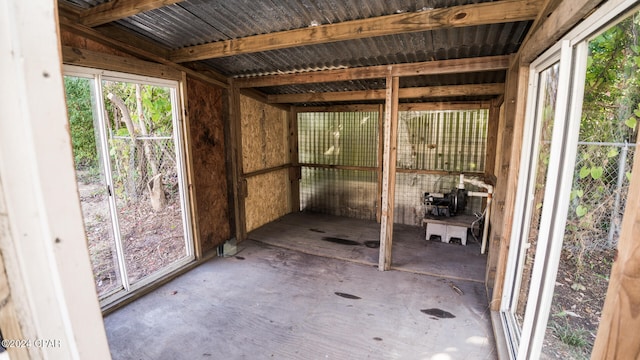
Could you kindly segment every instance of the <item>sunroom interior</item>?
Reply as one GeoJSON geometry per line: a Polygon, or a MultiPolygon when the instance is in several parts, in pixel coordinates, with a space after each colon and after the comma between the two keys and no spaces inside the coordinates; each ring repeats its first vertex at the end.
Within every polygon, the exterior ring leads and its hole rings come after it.
{"type": "MultiPolygon", "coordinates": [[[[62,339],[68,346],[26,348],[6,346],[8,359],[97,354],[98,358],[214,356],[272,356],[286,358],[327,355],[384,358],[415,355],[421,358],[635,358],[640,355],[640,342],[631,330],[639,326],[637,224],[640,182],[633,174],[640,102],[639,45],[640,14],[634,1],[507,0],[495,1],[352,1],[75,0],[39,1],[34,11],[16,1],[6,8],[7,50],[25,60],[10,60],[2,73],[22,85],[7,101],[33,95],[38,81],[13,70],[34,71],[30,59],[47,59],[61,70],[43,75],[57,91],[51,102],[60,129],[38,134],[37,111],[8,110],[8,115],[23,116],[28,129],[19,131],[20,123],[2,122],[1,211],[6,228],[1,245],[4,271],[0,284],[7,287],[0,318],[2,339],[62,339]],[[73,210],[43,211],[41,224],[65,215],[63,226],[71,230],[40,250],[43,261],[28,260],[34,249],[20,242],[21,230],[29,226],[29,207],[17,204],[28,190],[17,185],[30,170],[59,180],[49,183],[42,175],[30,177],[45,195],[58,183],[57,196],[71,199],[73,210]],[[199,329],[188,350],[175,351],[176,339],[157,351],[126,342],[132,328],[140,327],[140,336],[156,337],[141,327],[161,310],[173,314],[169,326],[199,329]],[[453,296],[461,319],[440,308],[418,310],[434,319],[426,330],[394,311],[431,295],[443,302],[453,296]],[[335,313],[336,297],[388,309],[390,317],[377,324],[350,314],[352,304],[335,313]],[[207,324],[195,324],[199,317],[233,332],[234,347],[220,341],[218,350],[205,348],[207,324]],[[308,295],[336,280],[361,292],[357,295],[336,288],[331,298],[308,295]],[[249,328],[267,332],[258,323],[268,321],[283,326],[261,340],[249,328]],[[222,310],[240,320],[244,311],[259,320],[233,322],[209,316],[222,310]],[[47,287],[33,277],[41,267],[56,268],[47,287]],[[59,154],[46,149],[45,134],[67,145],[59,154]],[[6,153],[17,142],[34,148],[10,160],[6,153]],[[372,300],[380,287],[393,293],[396,285],[398,296],[372,300]],[[44,32],[51,46],[37,46],[33,32],[44,32]],[[275,306],[259,309],[275,292],[283,295],[275,306]],[[486,337],[458,328],[473,321],[486,337]],[[54,304],[60,312],[36,322],[54,304]],[[46,168],[49,156],[66,171],[46,168]],[[30,162],[40,164],[23,171],[11,171],[30,162]],[[18,301],[38,296],[55,302],[18,301]],[[313,324],[289,314],[301,311],[313,324]],[[352,349],[340,339],[354,335],[352,349]],[[326,336],[326,341],[308,341],[304,337],[326,336]],[[364,345],[355,332],[374,340],[364,345]],[[432,339],[421,347],[418,334],[432,339]],[[67,254],[75,254],[73,262],[61,261],[67,254]],[[53,322],[66,324],[57,334],[53,322]],[[387,329],[371,332],[372,323],[387,329]],[[84,317],[95,320],[89,331],[84,317]],[[342,317],[354,327],[342,328],[342,317]],[[446,335],[459,330],[460,339],[446,335]]],[[[57,209],[59,200],[42,195],[32,203],[35,209],[57,209]]],[[[58,226],[43,226],[42,243],[58,226]]],[[[224,330],[215,328],[212,337],[224,338],[224,330]]]]}

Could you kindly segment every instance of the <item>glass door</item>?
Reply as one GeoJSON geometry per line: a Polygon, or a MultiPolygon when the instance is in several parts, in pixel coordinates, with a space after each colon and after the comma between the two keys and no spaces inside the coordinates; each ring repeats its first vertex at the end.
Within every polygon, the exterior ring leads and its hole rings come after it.
{"type": "Polygon", "coordinates": [[[104,306],[115,301],[124,295],[156,280],[194,260],[190,228],[188,200],[185,192],[181,126],[178,120],[177,82],[75,68],[71,68],[73,73],[66,76],[68,102],[74,151],[86,231],[98,296],[104,306]],[[72,86],[84,86],[85,92],[74,95],[72,86]],[[83,127],[74,125],[76,117],[82,120],[83,127]],[[75,115],[82,104],[83,113],[75,115]]]}

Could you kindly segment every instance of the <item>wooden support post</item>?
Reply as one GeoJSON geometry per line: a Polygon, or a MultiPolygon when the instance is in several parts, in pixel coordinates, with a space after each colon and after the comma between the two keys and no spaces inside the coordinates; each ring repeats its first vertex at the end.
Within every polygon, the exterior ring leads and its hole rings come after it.
{"type": "Polygon", "coordinates": [[[495,179],[495,165],[497,149],[498,129],[500,118],[500,109],[503,97],[492,100],[489,110],[489,114],[487,136],[487,145],[485,167],[485,179],[495,179]]]}
{"type": "MultiPolygon", "coordinates": [[[[640,224],[640,176],[634,171],[629,187],[626,210],[624,214],[618,246],[617,257],[613,265],[608,289],[600,323],[591,358],[596,359],[640,359],[640,345],[637,332],[640,327],[640,274],[640,224]]],[[[640,169],[640,155],[636,152],[632,169],[640,169]]]]}
{"type": "Polygon", "coordinates": [[[496,159],[499,171],[496,172],[497,180],[494,194],[492,210],[492,232],[489,238],[490,242],[489,253],[487,263],[487,283],[494,283],[491,304],[491,310],[498,311],[502,295],[512,227],[516,193],[520,164],[520,157],[522,149],[524,123],[529,73],[528,66],[522,66],[519,58],[516,58],[507,74],[507,85],[505,93],[504,110],[505,118],[498,131],[500,138],[501,149],[497,149],[501,156],[496,159]]]}
{"type": "MultiPolygon", "coordinates": [[[[380,241],[380,249],[378,270],[383,271],[389,270],[391,266],[394,214],[396,171],[397,147],[398,107],[398,98],[399,78],[388,75],[386,79],[386,94],[384,128],[383,178],[382,185],[381,226],[380,241]]],[[[389,69],[391,74],[391,66],[389,69]]]]}
{"type": "Polygon", "coordinates": [[[299,163],[298,146],[298,124],[297,119],[298,115],[297,108],[292,106],[288,112],[289,118],[289,151],[290,157],[289,161],[291,165],[289,169],[289,173],[290,189],[291,193],[290,198],[290,212],[296,212],[300,211],[300,190],[301,168],[299,163]]]}
{"type": "Polygon", "coordinates": [[[179,89],[182,113],[181,116],[181,122],[184,141],[183,146],[185,163],[186,183],[186,191],[190,200],[188,202],[191,222],[185,226],[191,226],[192,237],[194,242],[194,254],[196,259],[200,259],[204,256],[202,240],[200,235],[197,208],[196,190],[194,185],[195,181],[195,175],[193,167],[192,144],[192,140],[188,108],[187,75],[183,71],[181,78],[179,89]]]}
{"type": "Polygon", "coordinates": [[[381,207],[382,197],[383,169],[384,143],[383,141],[384,137],[384,131],[385,109],[384,105],[380,104],[378,108],[378,115],[379,113],[378,122],[378,141],[377,146],[378,150],[377,165],[377,194],[376,215],[376,219],[377,223],[381,223],[381,213],[382,205],[381,207]]]}
{"type": "Polygon", "coordinates": [[[243,176],[242,137],[242,130],[240,98],[240,90],[232,83],[229,93],[230,98],[229,100],[230,108],[229,115],[231,164],[232,172],[231,177],[233,192],[234,214],[236,240],[240,242],[246,239],[247,234],[246,227],[246,222],[245,199],[247,195],[245,183],[243,176]]]}

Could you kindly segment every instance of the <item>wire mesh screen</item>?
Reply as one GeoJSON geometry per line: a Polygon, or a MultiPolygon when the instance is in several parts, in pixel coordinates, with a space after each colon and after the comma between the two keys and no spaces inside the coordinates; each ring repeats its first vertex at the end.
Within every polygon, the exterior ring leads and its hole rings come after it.
{"type": "Polygon", "coordinates": [[[488,109],[479,109],[477,110],[448,110],[426,111],[403,111],[399,113],[397,156],[397,167],[403,169],[439,170],[448,171],[471,172],[484,172],[485,163],[488,115],[488,109]]]}
{"type": "MultiPolygon", "coordinates": [[[[459,180],[459,176],[449,175],[435,175],[404,173],[396,173],[396,183],[394,217],[394,222],[409,225],[417,225],[421,226],[425,214],[425,210],[423,202],[423,196],[425,192],[434,193],[448,193],[455,189],[459,180]]],[[[483,199],[479,197],[468,197],[464,214],[480,214],[483,208],[482,203],[483,199]]],[[[485,191],[469,184],[465,184],[465,189],[471,191],[485,191]]],[[[476,177],[467,176],[468,180],[476,177]]]]}
{"type": "Polygon", "coordinates": [[[110,141],[113,170],[113,179],[116,192],[127,201],[137,200],[141,196],[148,196],[147,192],[149,187],[153,187],[153,181],[156,176],[160,178],[167,200],[178,200],[179,194],[177,165],[173,138],[169,136],[145,137],[112,136],[110,141]]]}
{"type": "Polygon", "coordinates": [[[626,144],[581,142],[578,146],[573,186],[570,195],[570,204],[565,235],[565,245],[575,251],[614,248],[617,244],[631,174],[635,146],[626,144]]]}
{"type": "Polygon", "coordinates": [[[300,188],[301,210],[317,212],[360,219],[375,220],[377,204],[377,173],[373,171],[345,170],[335,169],[303,167],[300,188]]]}
{"type": "Polygon", "coordinates": [[[315,112],[313,113],[298,113],[299,163],[306,164],[339,165],[350,166],[377,167],[378,121],[378,112],[315,112]]]}

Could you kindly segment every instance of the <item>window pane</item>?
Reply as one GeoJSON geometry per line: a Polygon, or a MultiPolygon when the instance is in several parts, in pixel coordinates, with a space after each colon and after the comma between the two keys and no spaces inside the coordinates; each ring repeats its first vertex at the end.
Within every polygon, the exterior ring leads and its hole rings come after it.
{"type": "Polygon", "coordinates": [[[638,72],[638,35],[640,18],[636,13],[589,41],[589,54],[579,138],[566,230],[564,235],[562,252],[543,351],[543,358],[553,359],[560,358],[589,359],[597,330],[613,261],[626,200],[637,133],[636,117],[639,113],[640,91],[638,72]]]}
{"type": "Polygon", "coordinates": [[[529,203],[528,219],[525,219],[528,226],[523,227],[527,232],[524,239],[525,243],[524,257],[522,261],[522,270],[519,293],[517,295],[517,305],[515,309],[515,317],[521,329],[526,308],[536,251],[541,217],[544,206],[543,200],[546,187],[546,181],[550,156],[551,140],[553,130],[558,84],[559,62],[539,73],[539,82],[536,117],[536,121],[539,125],[537,129],[537,152],[535,156],[536,166],[529,175],[528,192],[530,198],[529,203]]]}

